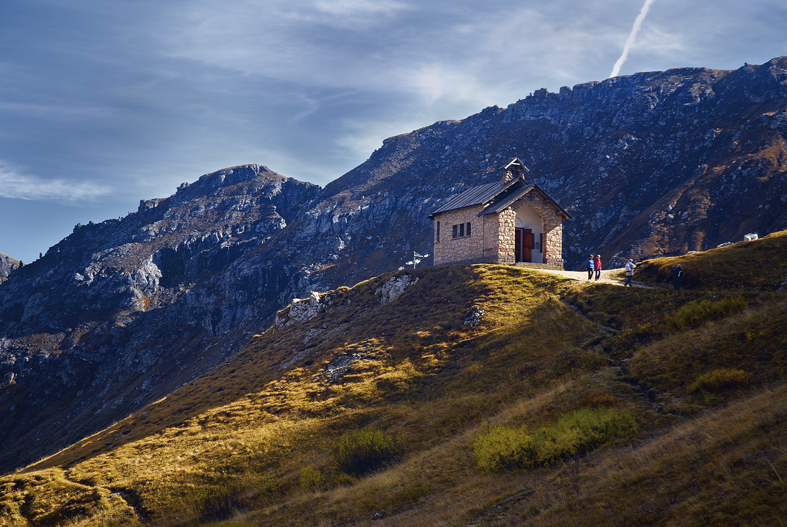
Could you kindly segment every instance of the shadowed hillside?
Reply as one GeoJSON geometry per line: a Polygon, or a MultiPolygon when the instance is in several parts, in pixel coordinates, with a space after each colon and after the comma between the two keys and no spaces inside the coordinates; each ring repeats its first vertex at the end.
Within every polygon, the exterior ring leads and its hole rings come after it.
{"type": "Polygon", "coordinates": [[[128,418],[23,471],[0,478],[0,521],[9,525],[334,525],[688,525],[727,524],[772,525],[787,521],[787,434],[787,293],[778,289],[785,275],[764,270],[772,260],[787,260],[787,233],[679,259],[687,270],[688,290],[676,291],[658,284],[662,260],[647,262],[638,272],[654,289],[578,283],[535,271],[505,266],[458,266],[400,271],[296,302],[278,313],[274,326],[254,336],[246,347],[218,368],[128,418]],[[748,263],[716,273],[718,261],[748,263]],[[725,287],[726,279],[743,287],[725,287]]]}

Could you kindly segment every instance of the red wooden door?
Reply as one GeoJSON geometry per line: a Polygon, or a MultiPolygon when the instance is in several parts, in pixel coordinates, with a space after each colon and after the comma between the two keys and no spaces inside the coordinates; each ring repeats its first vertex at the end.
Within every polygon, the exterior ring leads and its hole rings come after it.
{"type": "Polygon", "coordinates": [[[522,247],[522,261],[527,262],[532,262],[532,244],[533,238],[532,229],[521,229],[523,234],[522,247]]]}

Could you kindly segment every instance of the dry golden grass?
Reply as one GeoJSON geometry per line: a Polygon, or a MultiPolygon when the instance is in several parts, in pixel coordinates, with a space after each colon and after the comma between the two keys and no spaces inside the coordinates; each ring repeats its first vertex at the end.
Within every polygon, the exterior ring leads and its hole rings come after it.
{"type": "Polygon", "coordinates": [[[634,291],[609,285],[578,289],[559,277],[507,266],[451,267],[401,271],[419,278],[397,301],[382,305],[377,290],[391,274],[325,295],[332,308],[301,324],[265,331],[218,369],[113,426],[17,474],[0,478],[0,525],[10,525],[216,525],[367,525],[378,512],[374,525],[616,525],[701,523],[699,519],[729,519],[754,525],[787,519],[778,501],[786,491],[776,474],[787,475],[784,438],[785,311],[781,293],[747,297],[752,308],[687,331],[666,330],[665,318],[684,304],[724,292],[674,292],[664,289],[634,291]],[[473,440],[490,424],[534,429],[555,423],[561,415],[583,407],[600,405],[624,409],[634,414],[643,432],[563,464],[494,475],[478,470],[473,455],[473,440]],[[342,433],[370,425],[398,436],[405,450],[403,458],[362,478],[338,472],[335,454],[342,433]],[[748,352],[740,356],[755,374],[754,388],[715,394],[712,400],[688,394],[687,388],[700,374],[735,363],[737,348],[730,343],[748,326],[748,352]],[[478,328],[462,324],[472,305],[487,312],[478,328]],[[353,354],[357,360],[333,380],[329,369],[353,354]],[[676,415],[664,411],[666,397],[682,411],[676,415]],[[302,487],[301,476],[306,468],[314,485],[302,487]],[[662,409],[655,410],[646,394],[649,388],[662,409]],[[769,512],[757,508],[776,503],[769,512]]]}
{"type": "Polygon", "coordinates": [[[787,385],[783,384],[671,428],[662,435],[649,437],[644,441],[595,453],[555,471],[550,485],[523,503],[506,511],[506,517],[492,520],[489,525],[717,525],[780,525],[787,519],[787,486],[782,479],[787,470],[787,437],[784,432],[787,415],[787,385]]]}
{"type": "Polygon", "coordinates": [[[656,283],[670,284],[672,277],[671,268],[680,263],[684,271],[683,285],[688,289],[733,289],[775,291],[787,277],[787,231],[780,231],[751,242],[739,242],[729,246],[677,257],[661,258],[640,263],[635,272],[635,279],[656,283]]]}

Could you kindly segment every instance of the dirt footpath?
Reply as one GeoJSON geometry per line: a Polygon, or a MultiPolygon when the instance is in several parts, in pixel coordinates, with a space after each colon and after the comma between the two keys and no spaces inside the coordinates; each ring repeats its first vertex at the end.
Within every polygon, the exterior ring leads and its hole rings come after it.
{"type": "MultiPolygon", "coordinates": [[[[624,286],[625,277],[622,269],[618,269],[602,270],[599,280],[594,279],[590,280],[587,279],[587,271],[570,271],[533,268],[533,270],[554,274],[582,282],[591,283],[603,283],[616,285],[620,286],[624,286]]],[[[635,281],[631,284],[635,287],[648,287],[643,284],[635,281]]]]}

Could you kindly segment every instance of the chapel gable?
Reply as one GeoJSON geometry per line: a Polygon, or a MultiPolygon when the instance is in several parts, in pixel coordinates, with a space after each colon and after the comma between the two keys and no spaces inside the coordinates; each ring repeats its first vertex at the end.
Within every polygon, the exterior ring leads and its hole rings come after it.
{"type": "Polygon", "coordinates": [[[531,264],[562,268],[562,222],[571,219],[571,215],[538,185],[527,181],[528,168],[516,157],[500,167],[498,181],[470,188],[450,199],[428,217],[434,221],[434,265],[443,265],[457,263],[514,263],[531,264]]]}

